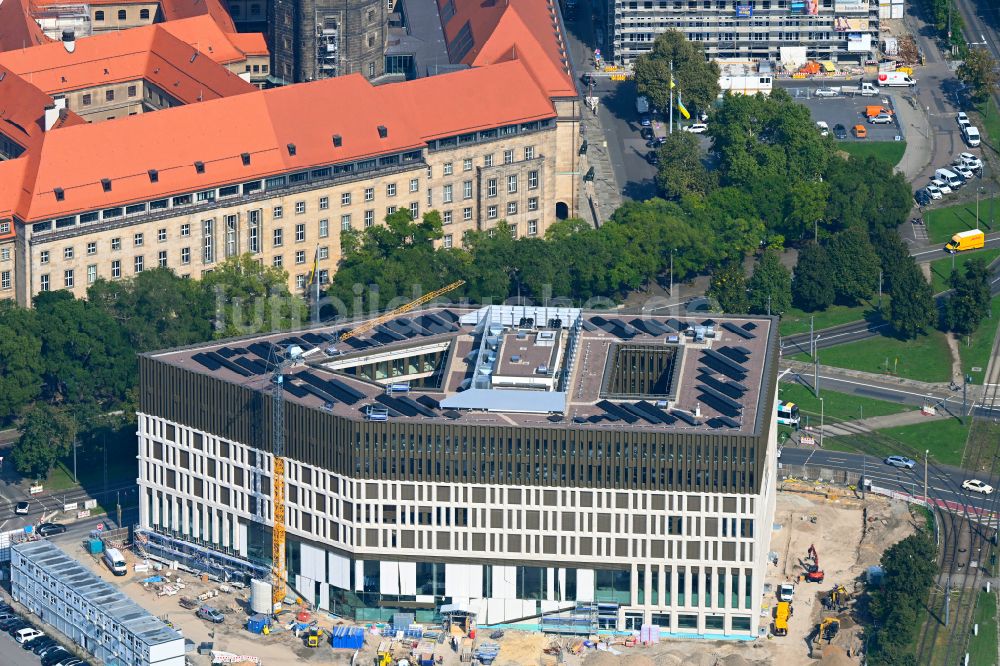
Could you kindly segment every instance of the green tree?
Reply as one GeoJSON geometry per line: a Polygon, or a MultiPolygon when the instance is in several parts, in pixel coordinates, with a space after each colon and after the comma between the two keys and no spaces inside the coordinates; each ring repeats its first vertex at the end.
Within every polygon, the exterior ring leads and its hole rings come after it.
{"type": "Polygon", "coordinates": [[[990,312],[990,274],[984,260],[977,258],[966,262],[964,275],[953,269],[950,278],[950,283],[953,293],[946,301],[944,312],[945,325],[950,330],[961,335],[968,335],[975,331],[990,312]]]}
{"type": "Polygon", "coordinates": [[[729,314],[745,314],[749,311],[748,284],[742,266],[735,262],[730,262],[716,270],[713,274],[708,294],[718,302],[722,312],[729,314]]]}
{"type": "Polygon", "coordinates": [[[77,435],[78,425],[68,410],[39,402],[27,411],[18,426],[19,436],[12,453],[16,468],[21,474],[34,479],[44,479],[53,465],[61,458],[67,455],[77,435]]]}
{"type": "Polygon", "coordinates": [[[674,96],[675,100],[680,93],[688,109],[709,109],[720,92],[718,65],[707,58],[702,45],[688,41],[680,31],[668,30],[657,37],[650,51],[640,56],[636,61],[634,70],[638,94],[647,96],[653,105],[664,111],[669,110],[670,98],[670,67],[673,62],[674,96]]]}
{"type": "Polygon", "coordinates": [[[866,229],[850,228],[833,236],[827,246],[831,267],[831,275],[833,286],[839,301],[845,304],[852,305],[863,299],[871,298],[877,286],[880,264],[866,229]]]}
{"type": "Polygon", "coordinates": [[[931,288],[916,263],[911,259],[908,264],[903,264],[893,272],[889,286],[890,299],[884,313],[884,317],[896,333],[905,338],[913,338],[922,333],[935,323],[937,312],[931,288]]]}
{"type": "Polygon", "coordinates": [[[979,103],[984,102],[997,91],[998,83],[1000,83],[1000,64],[985,47],[976,47],[969,50],[963,62],[956,71],[957,77],[972,89],[972,98],[979,103]]]}
{"type": "Polygon", "coordinates": [[[912,207],[912,191],[909,184],[901,173],[894,173],[894,166],[876,157],[857,158],[853,156],[846,160],[834,159],[829,161],[823,179],[828,185],[829,197],[823,225],[831,232],[856,227],[876,233],[881,230],[895,229],[905,222],[912,207]]]}
{"type": "Polygon", "coordinates": [[[35,311],[19,307],[9,300],[0,301],[0,386],[0,423],[7,423],[25,407],[40,395],[43,381],[44,363],[41,353],[42,345],[35,311]]]}
{"type": "Polygon", "coordinates": [[[201,285],[205,297],[214,300],[214,325],[217,338],[230,337],[293,327],[297,324],[308,320],[307,308],[303,299],[290,293],[287,287],[288,273],[282,269],[261,264],[250,253],[228,258],[201,279],[201,285]]]}
{"type": "Polygon", "coordinates": [[[798,241],[818,237],[818,221],[824,217],[829,193],[829,185],[822,181],[803,181],[788,192],[785,201],[783,222],[777,227],[789,240],[798,241]]]}
{"type": "Polygon", "coordinates": [[[101,278],[88,288],[88,301],[101,309],[120,324],[134,349],[140,352],[186,345],[212,339],[212,321],[214,301],[200,283],[189,278],[177,276],[170,269],[157,268],[139,273],[132,278],[111,282],[101,278]]]}
{"type": "Polygon", "coordinates": [[[799,253],[792,284],[793,301],[797,307],[808,312],[824,310],[834,302],[835,294],[831,277],[832,267],[827,250],[822,246],[815,243],[809,243],[799,253]]]}
{"type": "Polygon", "coordinates": [[[106,406],[119,404],[128,389],[134,385],[137,376],[135,351],[129,344],[119,325],[100,307],[75,298],[67,291],[41,292],[34,299],[44,363],[44,396],[53,401],[74,403],[93,401],[106,406]]]}
{"type": "Polygon", "coordinates": [[[676,132],[667,135],[665,142],[658,150],[659,164],[656,180],[661,196],[667,199],[677,199],[690,194],[704,195],[712,188],[714,178],[704,166],[699,141],[695,134],[684,132],[676,132]]]}
{"type": "Polygon", "coordinates": [[[787,268],[781,264],[778,254],[772,250],[767,250],[760,258],[756,264],[752,275],[748,283],[750,312],[756,314],[765,314],[780,315],[791,307],[791,274],[787,268]]]}

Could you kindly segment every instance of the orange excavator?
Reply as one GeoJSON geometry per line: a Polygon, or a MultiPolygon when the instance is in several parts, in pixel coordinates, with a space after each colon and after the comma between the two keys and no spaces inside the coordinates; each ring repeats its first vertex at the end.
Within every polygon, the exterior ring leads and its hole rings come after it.
{"type": "Polygon", "coordinates": [[[823,583],[825,576],[824,572],[820,568],[818,554],[814,545],[810,545],[807,554],[805,569],[806,567],[805,580],[808,582],[823,583]]]}

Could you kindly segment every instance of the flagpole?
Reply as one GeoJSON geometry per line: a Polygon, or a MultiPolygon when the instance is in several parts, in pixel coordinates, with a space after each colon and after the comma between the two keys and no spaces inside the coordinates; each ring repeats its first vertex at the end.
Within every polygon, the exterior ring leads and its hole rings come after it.
{"type": "Polygon", "coordinates": [[[673,78],[673,63],[671,59],[670,64],[670,98],[669,121],[669,129],[668,133],[672,135],[673,129],[673,85],[674,87],[673,78]]]}

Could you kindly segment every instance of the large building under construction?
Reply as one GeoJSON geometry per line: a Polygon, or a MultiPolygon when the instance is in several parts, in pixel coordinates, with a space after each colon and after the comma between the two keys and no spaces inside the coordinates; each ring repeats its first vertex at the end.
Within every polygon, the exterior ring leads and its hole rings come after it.
{"type": "Polygon", "coordinates": [[[342,340],[359,323],[221,342],[141,356],[141,396],[138,422],[142,529],[159,547],[229,564],[270,558],[271,544],[255,545],[253,534],[273,528],[273,446],[284,450],[287,583],[311,603],[357,620],[386,619],[399,610],[416,611],[418,621],[431,621],[446,603],[473,611],[479,624],[525,624],[556,631],[586,633],[598,627],[632,629],[649,622],[677,635],[756,637],[775,498],[777,326],[772,318],[640,317],[550,307],[490,306],[481,308],[435,307],[396,317],[342,340]]]}

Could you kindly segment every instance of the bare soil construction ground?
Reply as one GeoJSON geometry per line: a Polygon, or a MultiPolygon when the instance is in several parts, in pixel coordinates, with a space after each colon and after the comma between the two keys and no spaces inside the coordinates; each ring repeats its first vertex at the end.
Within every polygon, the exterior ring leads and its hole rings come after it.
{"type": "MultiPolygon", "coordinates": [[[[831,614],[823,610],[820,598],[838,584],[853,593],[868,567],[877,563],[885,548],[913,532],[915,524],[906,505],[879,497],[868,496],[866,524],[864,503],[842,489],[834,490],[812,484],[788,485],[778,495],[771,551],[777,554],[777,564],[768,567],[762,624],[769,624],[778,584],[793,581],[796,586],[788,636],[748,641],[666,640],[650,647],[611,646],[621,654],[587,649],[577,655],[566,649],[563,659],[567,666],[760,666],[764,664],[838,666],[858,665],[859,629],[846,613],[841,616],[841,632],[830,646],[824,644],[822,660],[810,658],[810,638],[820,618],[831,614]],[[826,578],[822,584],[798,582],[810,544],[815,546],[826,578]]],[[[351,651],[330,649],[328,631],[340,621],[322,612],[314,616],[327,635],[319,649],[309,649],[289,631],[278,630],[268,636],[252,634],[245,629],[249,590],[223,591],[205,603],[225,613],[225,622],[215,625],[196,617],[194,611],[180,607],[180,597],[193,597],[221,587],[181,572],[180,579],[185,586],[174,595],[159,595],[157,585],[140,583],[151,575],[175,575],[170,571],[134,573],[116,579],[97,559],[86,553],[81,544],[69,553],[89,565],[98,576],[115,585],[155,615],[170,622],[196,645],[212,641],[215,649],[259,658],[262,666],[293,664],[351,664],[351,651]]],[[[543,648],[556,644],[568,648],[579,639],[550,637],[542,634],[509,631],[499,640],[500,650],[495,666],[555,666],[556,658],[543,652],[543,648]]],[[[381,636],[368,635],[355,664],[373,664],[381,636]]],[[[459,654],[441,643],[435,650],[449,666],[460,666],[459,654]]],[[[211,658],[191,652],[188,657],[195,666],[209,665],[211,658]]],[[[396,657],[408,656],[410,645],[397,645],[396,657]]],[[[281,619],[290,622],[292,615],[287,612],[281,619]]]]}

